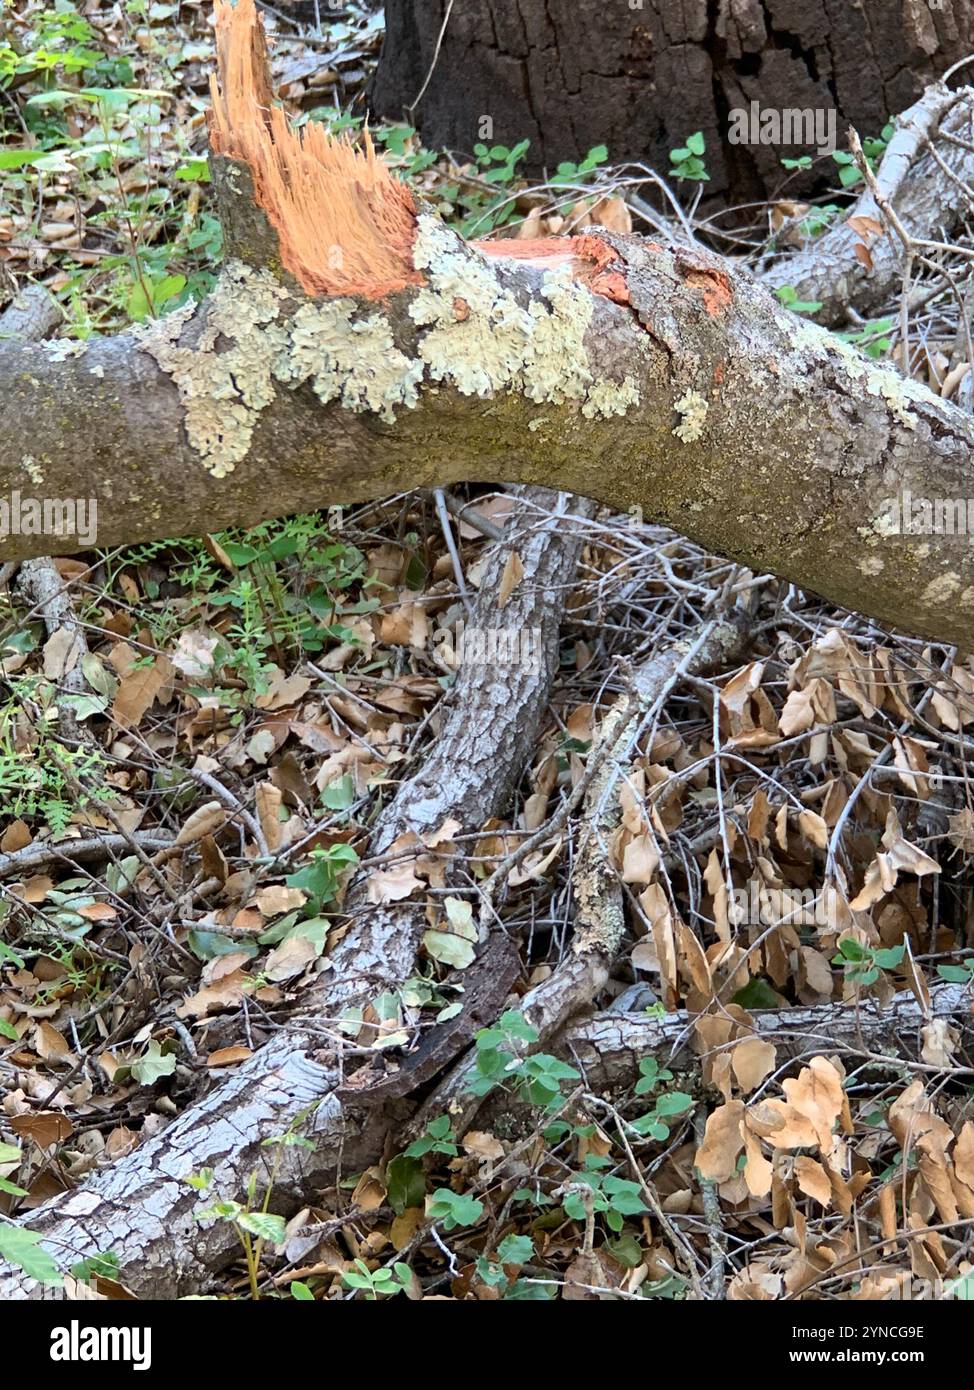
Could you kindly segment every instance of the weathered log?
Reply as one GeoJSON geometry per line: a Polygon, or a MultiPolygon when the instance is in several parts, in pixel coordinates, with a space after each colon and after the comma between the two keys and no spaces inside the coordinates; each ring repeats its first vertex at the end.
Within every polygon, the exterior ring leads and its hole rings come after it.
{"type": "MultiPolygon", "coordinates": [[[[766,291],[717,256],[604,233],[538,246],[537,263],[478,252],[423,213],[411,253],[428,281],[373,305],[349,297],[309,302],[290,297],[272,273],[232,261],[211,300],[190,316],[179,310],[140,335],[75,344],[0,345],[0,497],[10,499],[11,525],[0,546],[4,560],[50,551],[51,537],[35,533],[24,499],[96,498],[99,544],[109,545],[255,523],[272,515],[379,497],[401,488],[469,480],[532,482],[587,494],[674,527],[711,549],[905,629],[970,647],[974,609],[974,550],[962,539],[889,535],[889,498],[966,499],[974,428],[969,415],[784,310],[766,291]]],[[[59,537],[60,550],[79,549],[78,535],[59,537]]]]}
{"type": "MultiPolygon", "coordinates": [[[[345,1078],[335,1024],[346,1011],[400,987],[414,970],[426,900],[371,905],[364,882],[351,885],[346,905],[353,921],[329,957],[331,969],[305,998],[301,1014],[238,1069],[218,1078],[214,1087],[159,1134],[73,1192],[65,1193],[24,1218],[62,1266],[110,1248],[119,1258],[123,1283],[144,1297],[172,1298],[198,1289],[235,1255],[236,1235],[226,1222],[199,1225],[200,1192],[184,1180],[205,1167],[214,1170],[214,1193],[239,1199],[251,1173],[268,1171],[266,1140],[282,1135],[308,1110],[302,1131],[315,1146],[274,1149],[280,1163],[274,1209],[292,1211],[334,1183],[336,1174],[359,1171],[378,1159],[396,1118],[391,1108],[342,1106],[334,1092],[345,1078]]],[[[558,663],[561,607],[550,598],[570,585],[582,542],[581,530],[564,523],[569,501],[534,492],[510,517],[507,537],[492,550],[477,597],[471,628],[536,632],[531,650],[538,660],[502,668],[492,663],[463,662],[433,754],[412,778],[405,779],[375,829],[369,852],[382,855],[400,835],[430,836],[448,821],[469,834],[502,809],[534,745],[558,663]],[[504,604],[498,605],[499,586],[512,546],[516,548],[526,575],[504,604]]],[[[40,1287],[16,1272],[0,1275],[0,1298],[39,1297],[40,1287]]]]}

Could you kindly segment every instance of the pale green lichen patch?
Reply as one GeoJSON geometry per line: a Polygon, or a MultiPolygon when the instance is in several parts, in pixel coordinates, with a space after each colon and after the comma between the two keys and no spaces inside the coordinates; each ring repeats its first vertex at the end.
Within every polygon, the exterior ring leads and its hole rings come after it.
{"type": "Polygon", "coordinates": [[[247,454],[260,413],[273,401],[277,381],[292,388],[309,381],[319,400],[393,420],[395,408],[415,406],[422,379],[451,382],[464,394],[490,397],[509,389],[536,403],[576,402],[586,417],[620,415],[639,402],[639,385],[634,375],[619,382],[593,368],[585,340],[593,316],[593,296],[559,272],[545,274],[538,297],[523,304],[499,281],[487,260],[426,214],[421,219],[414,254],[417,267],[427,272],[429,282],[413,298],[408,313],[423,331],[414,357],[397,347],[390,319],[377,309],[365,312],[352,297],[302,302],[291,314],[291,296],[270,271],[254,269],[237,260],[228,263],[202,312],[206,316],[190,345],[181,340],[196,307],[192,302],[135,332],[140,344],[172,378],[180,393],[188,439],[214,477],[226,477],[247,454]]]}
{"type": "Polygon", "coordinates": [[[867,394],[883,400],[897,420],[911,431],[917,428],[918,418],[912,405],[937,403],[938,399],[921,382],[902,376],[892,365],[869,360],[850,344],[816,324],[797,318],[780,314],[775,316],[776,323],[788,334],[794,347],[799,350],[810,351],[820,360],[830,357],[839,359],[848,374],[867,394]]]}
{"type": "Polygon", "coordinates": [[[699,439],[703,433],[705,421],[708,411],[708,402],[698,391],[690,390],[674,403],[674,408],[682,417],[681,423],[672,430],[673,435],[685,443],[692,443],[699,439]]]}
{"type": "Polygon", "coordinates": [[[952,600],[957,592],[961,587],[961,580],[954,572],[947,572],[937,577],[926,585],[921,595],[921,603],[933,606],[945,604],[952,600]]]}
{"type": "Polygon", "coordinates": [[[44,474],[42,467],[38,464],[32,455],[24,455],[22,459],[22,464],[33,485],[38,486],[43,482],[44,474]]]}
{"type": "Polygon", "coordinates": [[[230,261],[209,298],[206,323],[194,347],[182,347],[177,341],[195,306],[191,302],[157,322],[135,331],[141,345],[175,381],[183,404],[188,438],[213,476],[223,478],[246,456],[260,411],[274,400],[274,367],[288,343],[287,329],[277,322],[286,292],[269,272],[253,270],[236,261],[230,261]]]}
{"type": "Polygon", "coordinates": [[[418,350],[433,380],[451,382],[462,394],[489,397],[505,390],[518,390],[535,403],[581,402],[584,415],[620,415],[640,399],[636,378],[629,376],[621,383],[595,375],[584,340],[593,315],[592,294],[573,283],[567,271],[548,271],[542,279],[541,297],[523,305],[498,279],[492,266],[474,249],[467,246],[431,215],[420,215],[414,250],[414,264],[427,275],[427,287],[417,292],[409,308],[410,317],[425,331],[418,350]]]}
{"type": "Polygon", "coordinates": [[[408,358],[396,348],[389,319],[377,312],[362,319],[352,319],[359,306],[353,299],[343,298],[301,306],[291,321],[288,347],[275,366],[275,375],[282,381],[295,386],[308,379],[323,404],[339,399],[351,410],[372,410],[391,422],[395,405],[411,406],[416,403],[418,384],[424,373],[424,362],[408,358]]]}
{"type": "Polygon", "coordinates": [[[87,351],[88,345],[86,341],[74,339],[58,339],[51,342],[44,342],[39,345],[51,362],[63,362],[73,357],[80,357],[87,351]]]}

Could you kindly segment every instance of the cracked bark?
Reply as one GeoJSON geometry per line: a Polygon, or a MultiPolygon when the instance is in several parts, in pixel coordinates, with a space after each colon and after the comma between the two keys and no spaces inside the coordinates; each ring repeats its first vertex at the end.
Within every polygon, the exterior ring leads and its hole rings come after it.
{"type": "MultiPolygon", "coordinates": [[[[484,137],[479,124],[485,114],[494,120],[492,141],[508,144],[530,138],[529,164],[536,170],[583,157],[593,145],[607,144],[612,161],[638,160],[666,171],[670,152],[698,129],[707,139],[708,192],[742,201],[772,191],[782,181],[780,155],[801,154],[803,149],[727,144],[726,111],[758,100],[762,108],[835,110],[840,134],[850,122],[867,135],[877,135],[891,115],[911,105],[929,82],[974,48],[974,15],[967,0],[945,0],[939,9],[918,0],[868,0],[859,6],[840,0],[690,0],[678,6],[664,0],[606,6],[602,0],[456,0],[446,29],[438,63],[413,118],[428,145],[469,152],[484,137]]],[[[370,97],[374,111],[393,120],[407,115],[430,70],[447,0],[386,0],[386,40],[370,97]]]]}
{"type": "MultiPolygon", "coordinates": [[[[778,1048],[778,1064],[790,1058],[837,1055],[872,1056],[917,1059],[922,1047],[921,1029],[933,1019],[951,1019],[958,1026],[965,1049],[970,1047],[970,988],[965,985],[936,984],[931,990],[929,1007],[922,1008],[909,991],[898,994],[883,1008],[868,1000],[856,1008],[838,1004],[755,1012],[750,1026],[743,1026],[724,1046],[731,1047],[752,1031],[778,1048]]],[[[575,1059],[591,1088],[621,1089],[637,1079],[639,1059],[656,1054],[662,1065],[698,1065],[701,1059],[700,1048],[694,1045],[692,1018],[683,1010],[659,1019],[609,1010],[597,1016],[572,1023],[561,1035],[556,1050],[575,1059]]],[[[966,1052],[957,1064],[972,1065],[966,1052]]]]}

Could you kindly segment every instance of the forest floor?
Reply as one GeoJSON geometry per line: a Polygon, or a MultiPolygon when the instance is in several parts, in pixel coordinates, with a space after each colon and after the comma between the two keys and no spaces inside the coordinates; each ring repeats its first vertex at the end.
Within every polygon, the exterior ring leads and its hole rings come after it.
{"type": "MultiPolygon", "coordinates": [[[[438,988],[442,964],[463,965],[480,884],[501,872],[495,910],[520,947],[527,985],[545,979],[566,952],[574,921],[573,872],[594,815],[584,791],[606,714],[646,662],[736,606],[748,611],[744,656],[709,674],[682,673],[644,721],[598,812],[626,926],[625,945],[600,1001],[655,1017],[720,997],[724,1032],[700,1086],[648,1056],[621,1101],[593,1095],[570,1061],[517,1079],[534,1118],[527,1138],[495,1128],[456,1132],[445,1114],[397,1161],[356,1174],[287,1224],[261,1224],[258,1193],[209,1193],[210,1219],[242,1220],[241,1260],[211,1292],[218,1296],[531,1298],[568,1297],[879,1297],[912,1278],[957,1282],[970,1274],[974,1192],[971,1062],[960,1027],[931,1017],[918,1028],[914,1060],[814,1040],[797,1056],[733,1030],[758,1012],[914,994],[922,1015],[933,984],[971,981],[974,811],[967,764],[974,713],[974,662],[967,653],[888,633],[769,577],[744,571],[633,515],[566,510],[583,546],[574,584],[545,598],[561,608],[560,663],[536,744],[505,817],[436,844],[468,891],[445,894],[368,845],[385,806],[438,740],[461,658],[457,636],[484,575],[486,554],[516,505],[508,494],[472,485],[447,498],[422,491],[230,533],[53,560],[78,627],[50,622],[50,588],[10,564],[0,571],[0,1171],[7,1212],[26,1212],[136,1147],[275,1032],[301,1005],[350,921],[342,906],[350,876],[366,874],[371,905],[427,894],[426,970],[364,1022],[387,1049],[456,1003],[438,988]],[[535,848],[509,865],[527,835],[535,848]]],[[[27,1],[0,37],[0,307],[28,282],[41,282],[60,302],[64,340],[122,330],[209,291],[221,262],[221,232],[210,203],[204,116],[213,52],[208,3],[27,1]]],[[[836,161],[834,188],[809,202],[782,193],[764,208],[703,216],[693,131],[663,179],[614,165],[604,149],[532,186],[517,171],[524,149],[495,145],[455,154],[426,150],[405,124],[371,132],[385,158],[465,235],[557,235],[591,223],[640,231],[677,217],[714,248],[762,266],[819,235],[855,192],[854,168],[836,161]]],[[[361,138],[364,86],[381,44],[381,14],[352,7],[316,27],[268,10],[275,88],[291,114],[361,138]]],[[[910,372],[940,391],[958,326],[957,305],[934,293],[914,318],[910,372]]],[[[877,357],[899,352],[897,306],[849,328],[848,337],[877,357]]],[[[527,536],[557,504],[517,510],[527,536]]],[[[512,591],[533,578],[512,562],[501,581],[512,591]]],[[[101,1287],[113,1293],[111,1240],[106,1234],[101,1287]]],[[[481,1038],[485,1069],[505,1039],[481,1038]]]]}

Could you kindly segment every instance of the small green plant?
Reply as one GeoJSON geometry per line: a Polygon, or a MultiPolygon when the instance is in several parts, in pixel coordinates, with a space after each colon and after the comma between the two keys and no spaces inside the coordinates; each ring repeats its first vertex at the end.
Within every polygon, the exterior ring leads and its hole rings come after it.
{"type": "Polygon", "coordinates": [[[482,1256],[478,1257],[475,1266],[478,1277],[488,1286],[497,1289],[503,1294],[509,1289],[511,1281],[505,1266],[522,1266],[534,1257],[534,1241],[529,1237],[512,1234],[505,1237],[492,1257],[482,1256]]]}
{"type": "Polygon", "coordinates": [[[574,1174],[566,1185],[566,1192],[562,1204],[565,1214],[575,1221],[586,1221],[597,1215],[602,1215],[608,1228],[617,1234],[622,1230],[626,1217],[639,1215],[648,1209],[637,1183],[600,1170],[612,1164],[610,1159],[589,1153],[582,1170],[574,1174]]]}
{"type": "Polygon", "coordinates": [[[886,318],[873,321],[854,331],[837,333],[840,339],[857,347],[869,356],[876,359],[882,358],[889,352],[892,340],[889,335],[895,324],[894,318],[886,318]]]}
{"type": "Polygon", "coordinates": [[[974,958],[955,964],[941,963],[937,965],[937,972],[941,979],[950,983],[969,984],[974,977],[974,958]]]}
{"type": "Polygon", "coordinates": [[[709,181],[710,177],[706,170],[703,160],[706,148],[705,139],[701,131],[696,131],[688,137],[685,145],[671,150],[669,155],[671,167],[670,174],[679,180],[702,182],[709,181]]]}
{"type": "Polygon", "coordinates": [[[811,208],[800,224],[800,230],[802,235],[810,239],[816,238],[827,230],[841,210],[838,204],[832,203],[827,203],[811,208]]]}
{"type": "MultiPolygon", "coordinates": [[[[286,1225],[284,1218],[268,1211],[284,1150],[293,1146],[314,1148],[312,1141],[300,1133],[301,1128],[317,1107],[316,1103],[295,1116],[287,1132],[262,1140],[262,1147],[277,1149],[262,1197],[258,1200],[258,1177],[256,1172],[251,1173],[246,1186],[246,1201],[218,1200],[194,1214],[197,1221],[221,1221],[233,1226],[243,1250],[251,1295],[254,1302],[260,1299],[259,1274],[262,1252],[266,1243],[280,1245],[285,1241],[286,1225]]],[[[186,1183],[202,1193],[208,1191],[214,1180],[213,1170],[206,1168],[185,1178],[186,1183]]]]}
{"type": "Polygon", "coordinates": [[[337,897],[344,875],[350,866],[358,862],[359,856],[350,845],[340,843],[313,850],[307,866],[286,877],[285,881],[288,887],[300,889],[309,896],[304,910],[307,918],[317,918],[337,897]]]}
{"type": "Polygon", "coordinates": [[[4,792],[4,811],[9,817],[47,824],[56,835],[63,834],[72,816],[79,808],[113,799],[115,793],[104,781],[105,758],[97,749],[88,747],[70,748],[59,741],[45,723],[35,722],[27,738],[23,738],[22,701],[30,699],[46,704],[54,695],[46,682],[25,680],[14,683],[15,699],[0,709],[0,785],[4,792]]]}
{"type": "Polygon", "coordinates": [[[576,185],[584,182],[608,160],[608,149],[604,144],[590,149],[582,161],[578,163],[564,161],[557,166],[555,174],[549,179],[549,184],[554,186],[565,185],[576,185]]]}
{"type": "Polygon", "coordinates": [[[456,1137],[449,1116],[443,1115],[431,1121],[424,1131],[423,1135],[412,1143],[404,1152],[410,1158],[421,1158],[432,1152],[455,1157],[457,1153],[456,1137]]]}
{"type": "Polygon", "coordinates": [[[806,301],[799,299],[797,292],[792,286],[781,286],[776,291],[776,295],[784,307],[797,314],[813,314],[822,308],[822,301],[806,301]]]}
{"type": "Polygon", "coordinates": [[[412,1286],[412,1272],[407,1264],[397,1261],[391,1269],[381,1267],[373,1271],[362,1259],[355,1259],[355,1269],[343,1273],[342,1279],[346,1287],[364,1293],[365,1301],[377,1301],[381,1298],[390,1297],[412,1286]]]}
{"type": "MultiPolygon", "coordinates": [[[[862,142],[862,148],[869,168],[874,170],[883,156],[889,143],[893,136],[895,127],[889,122],[883,129],[879,137],[866,138],[862,142]]],[[[844,151],[835,151],[832,156],[839,169],[839,181],[843,188],[851,188],[863,180],[863,175],[855,162],[853,155],[844,151]]]]}
{"type": "Polygon", "coordinates": [[[93,68],[103,61],[103,54],[92,47],[95,37],[91,24],[66,0],[61,0],[56,6],[44,9],[35,18],[22,51],[18,51],[8,42],[0,40],[0,90],[8,89],[16,77],[47,78],[57,71],[67,75],[93,68]]]}
{"type": "MultiPolygon", "coordinates": [[[[670,1121],[686,1114],[693,1104],[693,1097],[682,1091],[668,1091],[657,1096],[652,1109],[631,1122],[631,1127],[640,1135],[662,1143],[669,1139],[670,1132],[670,1121]]],[[[657,1059],[651,1056],[640,1060],[639,1075],[635,1088],[636,1095],[641,1097],[653,1095],[664,1083],[674,1079],[670,1069],[661,1068],[657,1059]]]]}
{"type": "Polygon", "coordinates": [[[837,953],[832,957],[832,964],[844,966],[846,978],[852,983],[864,987],[875,983],[882,971],[895,969],[902,962],[906,949],[904,943],[891,948],[877,948],[865,945],[849,936],[839,941],[837,953]]]}
{"type": "Polygon", "coordinates": [[[562,1098],[562,1082],[579,1080],[580,1073],[573,1067],[550,1054],[534,1053],[524,1058],[517,1055],[518,1043],[529,1047],[538,1041],[538,1034],[526,1021],[520,1011],[510,1010],[503,1014],[495,1027],[482,1030],[476,1035],[475,1056],[475,1075],[468,1083],[467,1089],[474,1094],[484,1096],[498,1086],[510,1086],[520,1098],[545,1110],[554,1110],[560,1105],[562,1098]]]}
{"type": "Polygon", "coordinates": [[[467,1194],[455,1192],[448,1188],[439,1188],[426,1199],[426,1215],[428,1219],[442,1225],[444,1231],[449,1232],[457,1228],[475,1225],[483,1215],[484,1205],[482,1201],[467,1194]]]}

